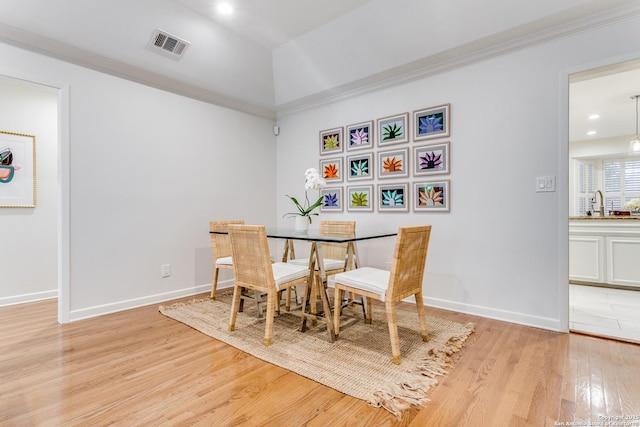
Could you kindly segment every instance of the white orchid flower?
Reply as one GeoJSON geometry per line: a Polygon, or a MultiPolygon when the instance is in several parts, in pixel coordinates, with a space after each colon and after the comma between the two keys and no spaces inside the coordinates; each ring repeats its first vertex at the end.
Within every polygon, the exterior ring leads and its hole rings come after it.
{"type": "Polygon", "coordinates": [[[326,183],[315,168],[310,168],[305,171],[305,199],[302,205],[295,197],[287,195],[292,201],[298,210],[298,213],[288,213],[283,216],[299,215],[307,218],[311,224],[311,215],[318,215],[318,213],[312,212],[321,205],[323,199],[321,195],[312,205],[309,201],[307,193],[308,190],[317,190],[326,185],[326,183]]]}
{"type": "Polygon", "coordinates": [[[305,183],[305,190],[314,189],[316,190],[326,185],[326,182],[319,177],[319,175],[307,179],[305,183]]]}

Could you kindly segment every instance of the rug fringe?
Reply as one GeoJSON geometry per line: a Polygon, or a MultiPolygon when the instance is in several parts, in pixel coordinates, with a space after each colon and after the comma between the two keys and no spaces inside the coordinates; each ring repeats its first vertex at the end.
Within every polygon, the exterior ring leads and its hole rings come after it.
{"type": "Polygon", "coordinates": [[[387,389],[378,391],[374,393],[376,399],[368,403],[372,406],[383,408],[395,415],[398,420],[401,420],[403,412],[412,406],[422,405],[430,400],[425,396],[431,386],[429,385],[401,383],[389,386],[387,389]]]}
{"type": "Polygon", "coordinates": [[[422,375],[426,379],[418,384],[403,383],[389,385],[385,389],[374,392],[374,399],[369,402],[371,406],[383,408],[395,415],[399,422],[402,418],[402,413],[412,406],[420,406],[429,401],[426,396],[430,389],[438,383],[437,376],[445,376],[448,372],[445,368],[451,365],[451,356],[460,351],[464,342],[475,329],[475,325],[471,323],[463,325],[467,331],[451,337],[446,344],[444,349],[438,351],[430,350],[427,357],[423,358],[421,363],[413,369],[414,371],[422,375]]]}

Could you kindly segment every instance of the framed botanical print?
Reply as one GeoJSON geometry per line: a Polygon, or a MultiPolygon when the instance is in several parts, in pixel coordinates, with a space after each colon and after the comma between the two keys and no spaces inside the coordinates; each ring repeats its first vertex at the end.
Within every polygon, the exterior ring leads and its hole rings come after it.
{"type": "Polygon", "coordinates": [[[450,136],[450,103],[442,105],[431,107],[416,111],[414,111],[413,139],[416,141],[450,136]]]}
{"type": "Polygon", "coordinates": [[[378,146],[382,147],[395,144],[406,143],[409,141],[409,113],[403,113],[398,115],[377,119],[377,132],[378,146]]]}
{"type": "Polygon", "coordinates": [[[418,212],[439,211],[450,211],[450,180],[441,180],[439,181],[424,181],[414,183],[414,192],[413,196],[414,204],[414,211],[418,212]]]}
{"type": "Polygon", "coordinates": [[[328,183],[337,182],[342,182],[344,178],[343,175],[343,157],[334,157],[336,158],[322,159],[320,161],[320,167],[319,169],[321,178],[328,183]]]}
{"type": "Polygon", "coordinates": [[[407,148],[402,149],[381,151],[377,153],[378,157],[377,172],[378,170],[378,178],[382,179],[389,178],[407,177],[409,174],[409,152],[407,148]]]}
{"type": "Polygon", "coordinates": [[[408,183],[398,183],[394,184],[378,184],[376,195],[378,202],[378,212],[405,212],[409,210],[409,198],[408,183]]]}
{"type": "Polygon", "coordinates": [[[438,144],[433,144],[414,147],[413,162],[414,166],[413,175],[417,176],[443,174],[449,173],[449,141],[438,144]]]}
{"type": "Polygon", "coordinates": [[[5,131],[0,131],[0,207],[35,208],[36,204],[36,136],[5,131]]]}
{"type": "Polygon", "coordinates": [[[338,153],[342,153],[344,149],[343,140],[343,130],[342,126],[337,128],[329,129],[320,131],[319,135],[320,151],[320,155],[334,154],[338,153]]]}
{"type": "Polygon", "coordinates": [[[347,186],[347,195],[346,199],[347,207],[347,211],[358,211],[373,212],[373,200],[374,198],[373,185],[365,185],[363,186],[347,186]]]}
{"type": "Polygon", "coordinates": [[[366,122],[350,125],[346,127],[346,143],[347,151],[366,149],[369,149],[373,147],[373,121],[368,121],[366,122]]]}
{"type": "Polygon", "coordinates": [[[335,187],[331,188],[325,187],[327,188],[321,188],[320,193],[322,198],[322,202],[320,206],[320,211],[325,212],[343,212],[343,187],[335,187]]]}
{"type": "Polygon", "coordinates": [[[373,170],[373,153],[370,152],[365,154],[347,156],[346,163],[346,175],[348,181],[364,180],[373,179],[374,175],[373,170]]]}

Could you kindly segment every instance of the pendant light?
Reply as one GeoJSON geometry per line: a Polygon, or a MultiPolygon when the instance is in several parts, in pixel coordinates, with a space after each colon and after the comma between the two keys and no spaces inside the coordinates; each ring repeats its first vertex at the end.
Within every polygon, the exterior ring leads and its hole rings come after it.
{"type": "Polygon", "coordinates": [[[638,120],[638,102],[640,95],[636,95],[631,97],[631,99],[635,99],[636,107],[636,133],[634,138],[630,141],[629,146],[629,154],[634,155],[640,155],[640,138],[638,120]]]}

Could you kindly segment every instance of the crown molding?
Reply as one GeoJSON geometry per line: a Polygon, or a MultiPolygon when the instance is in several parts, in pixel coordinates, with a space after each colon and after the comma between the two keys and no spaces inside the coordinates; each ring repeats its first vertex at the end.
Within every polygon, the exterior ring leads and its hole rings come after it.
{"type": "Polygon", "coordinates": [[[45,37],[4,24],[0,24],[0,41],[10,45],[100,72],[186,97],[253,115],[272,120],[276,117],[275,110],[263,108],[193,85],[137,67],[82,49],[45,37]]]}
{"type": "Polygon", "coordinates": [[[582,8],[584,16],[572,19],[566,16],[576,12],[571,10],[542,19],[508,30],[399,66],[320,92],[276,106],[278,118],[318,107],[352,97],[419,80],[476,63],[484,61],[555,40],[564,38],[596,28],[640,15],[640,1],[632,1],[618,0],[608,3],[609,9],[594,12],[591,8],[595,7],[593,2],[582,8]]]}

